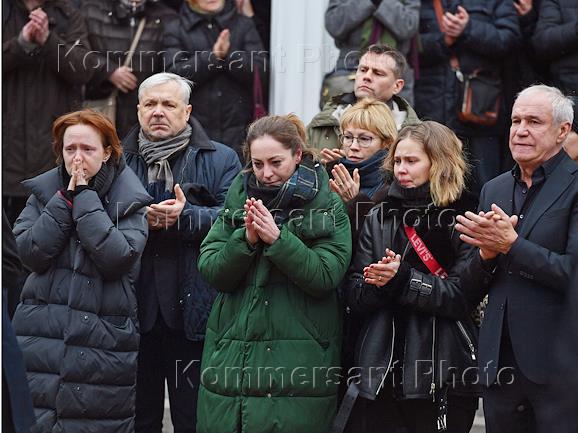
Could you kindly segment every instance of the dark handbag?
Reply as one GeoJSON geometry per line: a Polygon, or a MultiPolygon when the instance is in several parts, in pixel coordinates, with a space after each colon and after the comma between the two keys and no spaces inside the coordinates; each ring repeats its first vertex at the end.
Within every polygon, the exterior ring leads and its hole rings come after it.
{"type": "Polygon", "coordinates": [[[465,123],[471,123],[488,126],[496,124],[498,117],[501,100],[502,87],[500,78],[492,75],[480,69],[476,69],[473,73],[464,76],[459,69],[455,70],[460,87],[458,116],[459,120],[465,123]]]}
{"type": "MultiPolygon", "coordinates": [[[[461,71],[459,61],[456,55],[452,54],[450,58],[450,64],[452,69],[456,75],[459,87],[458,102],[458,118],[461,122],[489,126],[496,124],[498,117],[501,101],[502,85],[500,77],[479,68],[469,74],[465,74],[461,71]]],[[[441,32],[444,33],[443,20],[443,16],[444,12],[441,0],[434,0],[433,4],[437,22],[441,32]]]]}

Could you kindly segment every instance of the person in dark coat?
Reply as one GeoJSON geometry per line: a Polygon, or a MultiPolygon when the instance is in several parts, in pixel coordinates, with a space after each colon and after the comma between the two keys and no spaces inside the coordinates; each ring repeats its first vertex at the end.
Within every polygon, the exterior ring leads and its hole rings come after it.
{"type": "Polygon", "coordinates": [[[234,0],[188,0],[183,3],[180,12],[180,20],[169,25],[164,38],[165,63],[168,71],[183,76],[195,83],[190,101],[195,108],[195,115],[211,139],[225,144],[233,148],[243,160],[241,148],[246,134],[246,129],[253,117],[253,85],[257,72],[264,81],[265,55],[261,41],[252,19],[238,13],[234,0]]]}
{"type": "Polygon", "coordinates": [[[3,1],[2,22],[2,103],[6,113],[2,118],[2,146],[3,204],[9,220],[12,224],[25,206],[28,193],[20,182],[54,167],[54,162],[50,150],[52,122],[56,117],[80,107],[81,99],[80,86],[89,80],[92,72],[89,62],[85,63],[89,47],[85,23],[79,12],[69,0],[14,0],[3,1]]]}
{"type": "Polygon", "coordinates": [[[537,84],[522,91],[514,104],[510,132],[510,149],[516,164],[513,169],[495,178],[483,186],[478,211],[458,216],[456,228],[462,233],[461,239],[477,248],[462,271],[465,278],[481,281],[489,299],[480,333],[478,363],[484,389],[484,411],[488,433],[507,433],[530,432],[541,433],[578,431],[578,377],[576,370],[578,347],[576,272],[578,260],[578,165],[561,149],[571,127],[573,117],[572,102],[555,88],[537,84]]]}
{"type": "Polygon", "coordinates": [[[24,182],[32,194],[13,228],[21,260],[32,272],[26,281],[13,321],[14,328],[23,353],[37,421],[33,433],[49,432],[76,433],[80,431],[106,433],[131,433],[134,429],[134,410],[137,355],[139,342],[136,295],[134,285],[138,275],[141,254],[145,247],[148,231],[144,214],[146,205],[151,199],[133,172],[126,167],[118,137],[110,121],[96,112],[85,110],[63,115],[55,121],[53,129],[54,150],[60,166],[24,182]]]}
{"type": "Polygon", "coordinates": [[[139,355],[135,432],[140,433],[161,433],[164,410],[165,379],[168,385],[171,415],[175,433],[195,432],[196,416],[196,400],[200,377],[200,363],[207,319],[217,293],[200,276],[197,266],[200,245],[222,206],[228,189],[241,167],[236,153],[225,145],[210,140],[198,121],[190,115],[192,108],[188,103],[191,91],[190,82],[174,73],[160,73],[145,79],[139,89],[138,117],[140,124],[133,128],[123,141],[127,163],[135,172],[143,185],[154,199],[154,203],[148,209],[147,218],[150,234],[142,260],[142,268],[137,285],[139,316],[142,337],[139,355]]]}
{"type": "Polygon", "coordinates": [[[2,352],[2,431],[6,433],[26,433],[34,423],[34,415],[31,397],[26,376],[24,361],[13,330],[9,314],[9,295],[18,281],[21,268],[21,263],[18,255],[16,242],[5,213],[2,209],[2,352]]]}
{"type": "Polygon", "coordinates": [[[557,87],[566,94],[578,95],[578,8],[575,0],[542,0],[538,20],[532,42],[537,58],[542,61],[550,63],[551,84],[557,87]]]}
{"type": "MultiPolygon", "coordinates": [[[[325,27],[327,31],[334,39],[335,44],[340,52],[333,72],[327,75],[326,79],[331,76],[355,75],[361,55],[372,44],[385,44],[400,51],[407,59],[411,46],[411,41],[417,33],[419,21],[420,0],[330,0],[325,13],[325,27]]],[[[412,67],[408,65],[403,74],[404,85],[399,94],[407,101],[409,105],[413,105],[414,71],[412,67]]],[[[353,89],[353,80],[349,79],[349,89],[342,88],[337,94],[323,91],[320,109],[332,98],[342,93],[350,93],[353,89]]]]}
{"type": "MultiPolygon", "coordinates": [[[[522,39],[522,44],[516,52],[507,57],[504,61],[503,67],[505,114],[508,120],[510,117],[513,104],[519,92],[530,85],[549,82],[548,64],[539,60],[536,56],[532,44],[532,39],[538,19],[541,0],[518,0],[513,3],[517,13],[522,39]]],[[[510,169],[514,163],[509,150],[507,137],[509,132],[505,130],[501,153],[502,157],[501,165],[502,171],[510,169]]]]}
{"type": "Polygon", "coordinates": [[[145,0],[82,0],[80,6],[81,11],[86,21],[91,49],[91,57],[96,63],[91,81],[87,85],[85,99],[98,99],[108,97],[116,88],[118,92],[115,125],[119,136],[123,138],[137,121],[136,108],[138,101],[136,89],[144,79],[153,74],[164,70],[162,52],[162,39],[165,28],[170,21],[178,19],[177,13],[161,2],[153,2],[145,0]],[[124,66],[124,61],[140,22],[142,18],[146,19],[145,26],[137,46],[130,66],[124,66]]]}
{"type": "MultiPolygon", "coordinates": [[[[462,373],[475,366],[477,333],[471,314],[479,300],[477,291],[470,281],[461,280],[460,274],[472,249],[460,240],[454,228],[456,215],[476,208],[476,201],[465,189],[466,163],[462,154],[462,144],[449,128],[430,120],[421,124],[404,128],[391,148],[383,166],[394,174],[393,183],[373,196],[377,205],[365,219],[356,252],[343,285],[345,300],[353,315],[362,318],[365,326],[356,346],[356,377],[352,380],[336,420],[343,420],[339,416],[353,410],[346,430],[354,433],[385,432],[434,433],[441,424],[451,433],[468,433],[472,426],[478,398],[462,373]]],[[[342,431],[346,424],[337,421],[333,432],[342,431]]]]}
{"type": "Polygon", "coordinates": [[[492,126],[463,122],[458,119],[458,113],[461,109],[460,101],[463,91],[454,68],[450,63],[451,57],[455,55],[459,63],[459,67],[463,75],[467,76],[479,69],[485,75],[498,79],[501,75],[501,65],[508,56],[514,53],[521,39],[517,15],[512,0],[440,0],[444,13],[442,21],[445,31],[440,30],[440,25],[436,16],[434,4],[437,0],[422,0],[420,16],[420,33],[421,49],[419,59],[420,69],[414,92],[416,112],[420,118],[437,121],[451,128],[462,140],[471,156],[475,179],[472,189],[478,191],[482,184],[499,173],[501,158],[501,142],[506,126],[505,104],[501,95],[499,112],[496,123],[492,126]]]}

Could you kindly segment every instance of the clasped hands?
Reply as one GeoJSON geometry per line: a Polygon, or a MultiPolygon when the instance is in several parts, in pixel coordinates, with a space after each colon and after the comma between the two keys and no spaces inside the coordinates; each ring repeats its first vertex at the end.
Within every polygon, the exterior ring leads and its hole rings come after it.
{"type": "Polygon", "coordinates": [[[484,260],[490,260],[498,256],[499,253],[507,254],[516,240],[518,235],[515,229],[519,219],[516,215],[508,216],[497,204],[492,204],[490,211],[486,212],[481,211],[477,214],[470,212],[457,216],[457,221],[456,228],[460,233],[460,239],[464,242],[479,248],[480,257],[484,260]]]}
{"type": "Polygon", "coordinates": [[[401,263],[401,256],[390,249],[386,249],[384,257],[376,263],[373,263],[363,269],[365,283],[381,287],[385,286],[397,273],[401,263]]]}
{"type": "Polygon", "coordinates": [[[84,171],[82,161],[80,158],[75,158],[72,163],[72,167],[70,175],[70,180],[67,189],[69,191],[75,191],[77,186],[88,185],[88,180],[84,171]]]}
{"type": "Polygon", "coordinates": [[[146,215],[149,229],[154,230],[168,229],[176,223],[186,203],[186,198],[179,184],[174,185],[175,199],[168,199],[161,202],[146,207],[147,212],[146,215]]]}
{"type": "Polygon", "coordinates": [[[46,13],[40,7],[31,11],[29,15],[30,22],[29,20],[22,29],[22,38],[27,42],[36,44],[42,46],[46,43],[50,32],[49,27],[49,19],[46,13]]]}
{"type": "Polygon", "coordinates": [[[244,219],[245,223],[246,237],[247,241],[251,246],[255,246],[259,240],[261,240],[268,245],[272,245],[280,236],[280,230],[274,220],[273,216],[263,203],[261,200],[257,200],[254,198],[248,198],[244,206],[244,209],[246,213],[244,219]]]}

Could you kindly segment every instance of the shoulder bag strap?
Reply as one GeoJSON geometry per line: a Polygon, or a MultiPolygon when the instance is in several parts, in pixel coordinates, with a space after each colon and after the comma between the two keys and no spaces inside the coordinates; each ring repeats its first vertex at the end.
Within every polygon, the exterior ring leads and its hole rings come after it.
{"type": "Polygon", "coordinates": [[[414,227],[404,226],[404,230],[415,252],[417,253],[421,260],[431,273],[442,278],[446,278],[448,275],[444,268],[438,262],[417,233],[414,227]]]}

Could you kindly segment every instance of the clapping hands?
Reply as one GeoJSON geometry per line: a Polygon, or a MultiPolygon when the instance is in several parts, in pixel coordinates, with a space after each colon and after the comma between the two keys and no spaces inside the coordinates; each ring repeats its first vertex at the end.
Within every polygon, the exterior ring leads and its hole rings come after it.
{"type": "Polygon", "coordinates": [[[482,259],[487,260],[495,258],[500,253],[507,254],[518,236],[515,230],[519,218],[516,215],[508,216],[497,204],[492,204],[490,212],[480,212],[476,214],[472,212],[467,212],[463,215],[457,216],[457,220],[456,229],[461,233],[460,238],[462,241],[479,248],[482,259]]]}
{"type": "Polygon", "coordinates": [[[253,198],[248,198],[244,206],[246,213],[245,219],[246,233],[246,238],[249,244],[253,246],[260,240],[269,245],[271,245],[279,238],[280,234],[279,228],[275,222],[273,216],[265,206],[261,200],[257,200],[253,198]]]}
{"type": "Polygon", "coordinates": [[[168,199],[156,204],[152,204],[146,208],[147,210],[147,221],[150,229],[153,230],[167,229],[176,223],[186,203],[186,198],[179,184],[174,185],[175,199],[168,199]]]}
{"type": "Polygon", "coordinates": [[[386,249],[384,257],[376,263],[373,263],[364,268],[364,279],[365,283],[374,285],[378,287],[384,287],[397,273],[401,263],[401,256],[390,249],[386,249]]]}
{"type": "Polygon", "coordinates": [[[49,29],[49,20],[47,14],[40,7],[30,12],[29,17],[30,21],[23,26],[22,31],[22,38],[27,42],[36,44],[42,46],[45,44],[50,32],[49,29]]]}

